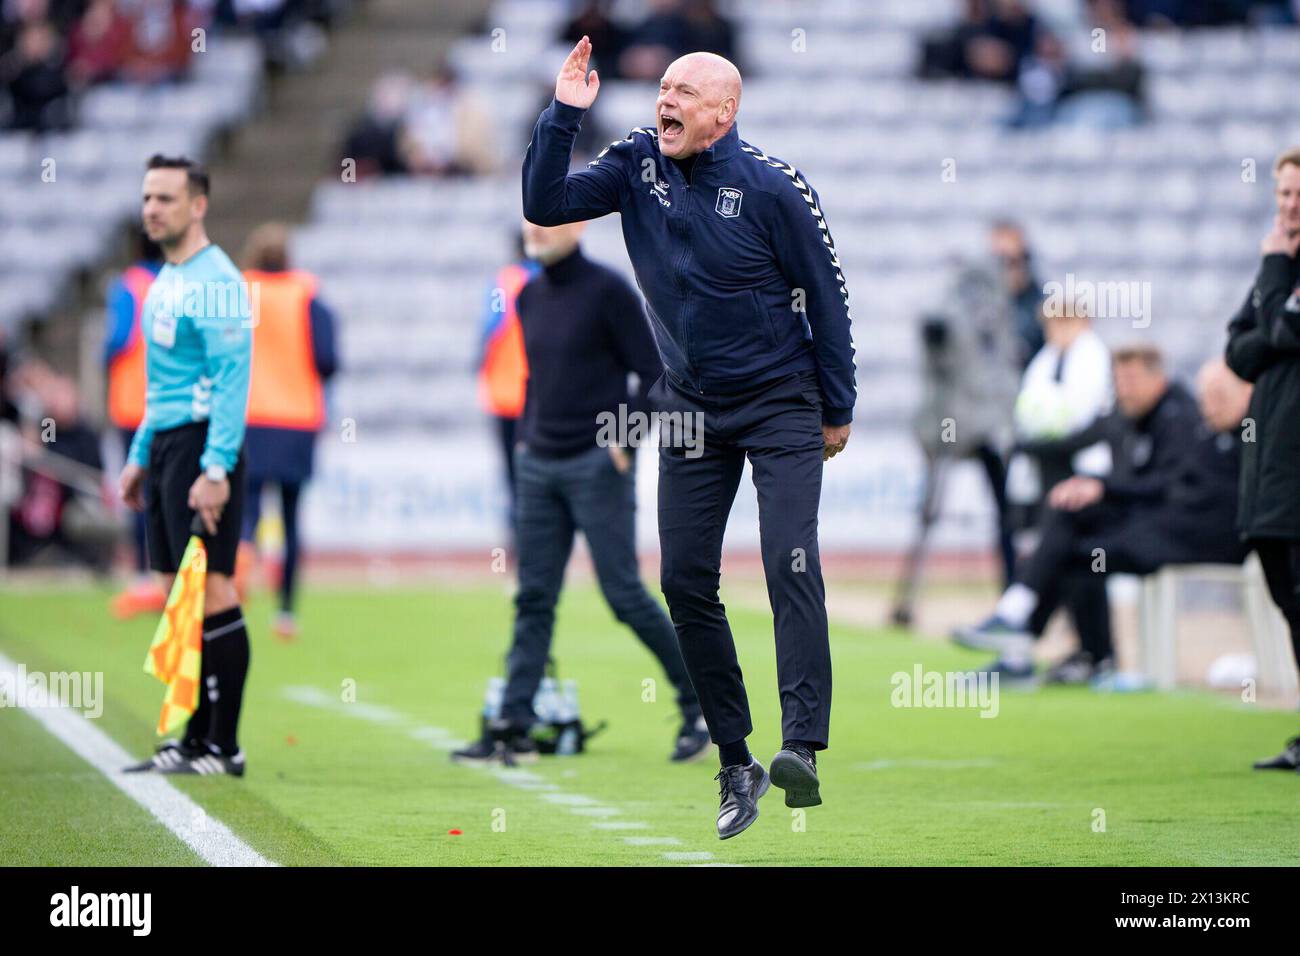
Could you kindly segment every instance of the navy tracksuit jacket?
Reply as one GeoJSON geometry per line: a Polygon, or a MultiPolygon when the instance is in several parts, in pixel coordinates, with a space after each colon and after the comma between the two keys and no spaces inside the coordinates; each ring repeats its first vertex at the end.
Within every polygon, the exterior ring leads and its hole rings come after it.
{"type": "Polygon", "coordinates": [[[799,370],[817,369],[827,425],[851,422],[856,391],[847,293],[837,254],[816,193],[797,170],[740,140],[735,127],[697,158],[688,184],[675,164],[660,155],[655,127],[633,129],[626,139],[611,144],[581,172],[568,176],[572,144],[585,111],[554,101],[540,116],[522,166],[524,218],[539,225],[556,225],[620,212],[626,245],[652,321],[664,363],[678,385],[704,395],[741,390],[799,370]]]}
{"type": "Polygon", "coordinates": [[[524,218],[539,225],[556,225],[621,212],[623,233],[665,366],[665,375],[647,395],[658,411],[696,416],[704,431],[702,454],[690,454],[661,438],[658,517],[661,546],[661,582],[688,670],[713,740],[720,745],[741,741],[752,732],[748,701],[728,621],[718,595],[723,534],[746,458],[751,463],[759,502],[761,549],[774,618],[783,738],[823,749],[828,739],[831,673],[824,592],[817,541],[823,443],[821,426],[849,424],[857,395],[846,286],[818,196],[796,169],[741,141],[735,128],[695,157],[687,181],[678,165],[660,154],[655,128],[638,128],[608,147],[582,171],[569,175],[570,152],[584,111],[555,101],[540,116],[522,167],[524,218]]]}

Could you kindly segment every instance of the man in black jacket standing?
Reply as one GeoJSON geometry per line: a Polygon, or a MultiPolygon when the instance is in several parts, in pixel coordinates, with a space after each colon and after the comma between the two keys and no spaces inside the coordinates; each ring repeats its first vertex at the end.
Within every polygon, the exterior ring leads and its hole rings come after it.
{"type": "Polygon", "coordinates": [[[705,438],[701,454],[661,435],[659,498],[661,583],[709,730],[721,753],[719,838],[735,837],[758,818],[757,802],[771,782],[785,790],[787,807],[820,804],[815,752],[828,746],[831,688],[829,638],[816,531],[823,463],[847,444],[856,392],[846,284],[818,196],[797,169],[740,140],[735,122],[741,99],[741,77],[732,63],[711,53],[691,53],[671,63],[660,83],[654,126],[638,128],[607,148],[581,172],[568,175],[571,149],[584,113],[596,97],[600,78],[588,68],[592,44],[583,36],[558,73],[554,101],[540,116],[523,165],[525,218],[548,226],[620,212],[624,238],[650,313],[666,372],[650,395],[659,412],[703,418],[705,438]],[[732,635],[719,594],[721,551],[726,522],[747,457],[758,493],[761,546],[775,633],[784,743],[768,771],[750,755],[746,740],[752,730],[748,701],[732,635]]]}
{"type": "MultiPolygon", "coordinates": [[[[1296,659],[1300,665],[1300,364],[1300,270],[1296,261],[1300,242],[1300,148],[1294,148],[1280,155],[1274,167],[1277,212],[1272,228],[1261,244],[1262,262],[1250,295],[1230,324],[1225,361],[1244,379],[1255,383],[1248,419],[1254,426],[1253,440],[1244,443],[1237,529],[1259,555],[1270,593],[1288,623],[1296,659]]],[[[1256,769],[1283,769],[1300,771],[1300,737],[1296,735],[1278,756],[1255,763],[1256,769]]]]}
{"type": "Polygon", "coordinates": [[[526,760],[537,756],[528,732],[536,718],[531,704],[540,685],[552,640],[556,606],[577,530],[584,534],[603,595],[618,620],[629,627],[659,661],[676,692],[682,721],[671,760],[682,761],[701,756],[710,745],[698,702],[684,665],[673,625],[640,579],[635,542],[635,491],[631,449],[605,439],[620,432],[601,423],[645,413],[647,391],[663,370],[639,297],[622,277],[584,257],[578,244],[582,224],[547,229],[524,222],[524,251],[544,269],[520,290],[517,305],[528,368],[525,402],[515,445],[516,532],[519,576],[513,637],[500,716],[478,742],[452,754],[454,761],[482,763],[504,758],[526,760]],[[637,393],[629,395],[629,372],[640,379],[637,393]]]}

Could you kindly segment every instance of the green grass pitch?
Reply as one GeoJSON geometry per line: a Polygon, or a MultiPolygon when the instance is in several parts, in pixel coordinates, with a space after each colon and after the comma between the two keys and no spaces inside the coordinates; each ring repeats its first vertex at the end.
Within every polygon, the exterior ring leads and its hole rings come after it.
{"type": "MultiPolygon", "coordinates": [[[[544,759],[519,780],[449,763],[446,742],[474,733],[486,678],[500,670],[510,624],[510,601],[501,586],[381,589],[308,588],[301,601],[302,638],[286,646],[269,637],[270,604],[260,597],[247,608],[254,648],[241,733],[250,768],[244,779],[179,779],[177,785],[262,855],[284,865],[685,865],[698,862],[756,865],[881,864],[968,865],[1294,865],[1300,861],[1300,775],[1250,772],[1250,760],[1275,751],[1296,730],[1297,716],[1198,692],[1099,696],[1082,689],[1002,690],[998,717],[986,720],[974,709],[908,709],[891,707],[891,675],[899,671],[964,669],[982,661],[979,655],[894,632],[832,626],[835,690],[830,750],[821,757],[824,805],[796,815],[773,789],[752,829],[726,844],[715,839],[715,760],[677,767],[666,760],[676,725],[671,691],[646,652],[586,585],[568,589],[560,607],[555,650],[563,676],[577,679],[585,720],[610,722],[584,756],[544,759]],[[646,678],[657,680],[656,701],[643,701],[646,678]]],[[[23,865],[195,864],[200,861],[184,844],[21,711],[0,707],[0,863],[23,865]]],[[[106,613],[107,592],[84,586],[32,593],[0,592],[0,652],[33,671],[103,671],[106,703],[97,725],[133,753],[148,753],[163,688],[140,669],[155,621],[113,622],[106,613]]],[[[730,611],[754,711],[753,750],[765,762],[780,743],[770,616],[733,606],[730,611]]]]}

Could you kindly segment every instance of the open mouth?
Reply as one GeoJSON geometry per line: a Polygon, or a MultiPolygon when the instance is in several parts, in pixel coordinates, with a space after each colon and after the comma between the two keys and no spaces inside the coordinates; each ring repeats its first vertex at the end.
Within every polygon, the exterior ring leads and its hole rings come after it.
{"type": "Polygon", "coordinates": [[[666,140],[672,140],[680,136],[684,131],[684,127],[682,123],[675,118],[667,116],[662,116],[661,121],[662,137],[666,140]]]}

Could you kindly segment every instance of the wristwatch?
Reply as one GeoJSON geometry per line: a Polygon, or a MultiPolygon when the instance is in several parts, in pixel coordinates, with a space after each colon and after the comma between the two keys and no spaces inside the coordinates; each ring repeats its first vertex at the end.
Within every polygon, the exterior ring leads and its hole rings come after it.
{"type": "Polygon", "coordinates": [[[227,480],[227,472],[225,468],[219,465],[214,464],[208,466],[204,472],[205,477],[210,481],[214,483],[219,483],[227,480]]]}

